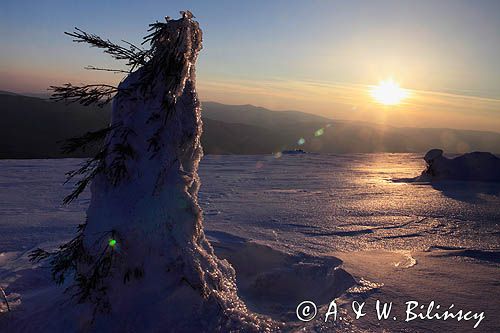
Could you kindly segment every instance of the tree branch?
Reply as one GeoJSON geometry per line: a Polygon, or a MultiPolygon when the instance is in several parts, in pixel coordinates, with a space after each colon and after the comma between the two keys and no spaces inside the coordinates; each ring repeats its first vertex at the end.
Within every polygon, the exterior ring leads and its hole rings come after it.
{"type": "Polygon", "coordinates": [[[79,149],[85,151],[88,146],[90,146],[102,143],[107,134],[113,129],[117,127],[122,124],[116,124],[112,126],[108,126],[102,129],[95,131],[90,131],[79,137],[75,137],[65,140],[64,144],[62,147],[62,152],[66,154],[72,153],[79,149]]]}
{"type": "Polygon", "coordinates": [[[128,48],[114,43],[109,40],[105,40],[96,35],[87,33],[80,29],[75,27],[75,32],[65,32],[65,34],[74,38],[73,41],[77,43],[87,43],[91,45],[91,47],[103,48],[105,53],[110,54],[114,58],[118,60],[127,60],[127,65],[132,67],[131,71],[138,66],[141,66],[145,64],[149,55],[149,51],[136,46],[129,42],[125,42],[128,46],[128,48]]]}
{"type": "Polygon", "coordinates": [[[73,86],[70,82],[61,86],[50,86],[50,89],[54,91],[50,98],[52,101],[64,101],[67,103],[78,103],[87,106],[94,104],[100,107],[102,107],[111,101],[113,97],[119,90],[117,87],[104,84],[98,84],[78,86],[73,86]]]}
{"type": "Polygon", "coordinates": [[[0,296],[1,294],[6,304],[8,312],[12,311],[11,310],[10,307],[6,294],[2,288],[0,286],[0,296]]]}
{"type": "Polygon", "coordinates": [[[116,73],[124,73],[128,74],[130,72],[128,71],[117,69],[115,69],[101,68],[90,65],[83,68],[87,70],[104,71],[116,73]]]}

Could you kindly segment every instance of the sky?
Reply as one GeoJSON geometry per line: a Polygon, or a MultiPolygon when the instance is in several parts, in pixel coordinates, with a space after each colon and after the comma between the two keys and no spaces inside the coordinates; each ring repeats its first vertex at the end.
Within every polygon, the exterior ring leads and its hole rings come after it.
{"type": "Polygon", "coordinates": [[[442,127],[500,131],[500,1],[491,0],[389,1],[296,1],[292,0],[240,1],[120,1],[90,0],[84,1],[2,0],[0,7],[0,90],[27,93],[46,92],[47,86],[65,83],[119,83],[121,75],[85,70],[86,65],[123,69],[123,65],[96,49],[74,43],[63,33],[77,27],[117,42],[124,40],[139,44],[147,32],[148,24],[168,16],[176,18],[180,10],[189,9],[194,13],[204,33],[203,47],[197,66],[197,85],[201,99],[230,104],[251,104],[277,110],[298,110],[337,119],[368,121],[403,127],[442,127]],[[406,90],[408,97],[395,105],[383,105],[369,93],[382,81],[390,78],[406,90]]]}

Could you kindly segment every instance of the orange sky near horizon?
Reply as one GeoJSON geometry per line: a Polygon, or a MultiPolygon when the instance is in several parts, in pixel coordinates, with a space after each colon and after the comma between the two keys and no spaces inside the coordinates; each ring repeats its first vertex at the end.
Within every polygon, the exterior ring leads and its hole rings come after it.
{"type": "MultiPolygon", "coordinates": [[[[203,46],[197,66],[197,87],[202,100],[231,104],[250,104],[276,110],[295,110],[321,115],[329,118],[373,122],[402,127],[442,127],[500,132],[500,5],[500,1],[474,2],[448,0],[434,1],[286,1],[286,5],[278,1],[231,2],[232,5],[193,0],[188,4],[203,30],[203,46]],[[369,91],[381,81],[392,78],[410,94],[395,105],[382,105],[369,91]]],[[[50,2],[5,0],[0,7],[0,42],[2,46],[0,62],[0,89],[21,93],[46,93],[49,85],[95,83],[118,84],[123,74],[83,70],[86,65],[123,69],[125,64],[116,61],[100,50],[72,42],[63,32],[72,30],[76,26],[118,43],[123,39],[140,46],[149,23],[169,15],[175,15],[187,5],[178,1],[105,2],[92,0],[83,2],[54,1],[50,2]]]]}
{"type": "MultiPolygon", "coordinates": [[[[493,113],[500,113],[500,100],[460,94],[408,89],[409,96],[396,105],[382,105],[371,96],[370,91],[378,82],[374,82],[369,85],[307,81],[275,80],[258,81],[252,80],[234,80],[205,78],[199,75],[197,79],[197,86],[201,100],[218,102],[226,104],[250,104],[276,110],[296,110],[336,119],[371,122],[400,127],[430,127],[468,129],[500,132],[500,117],[489,117],[493,113]]],[[[21,93],[47,93],[46,81],[51,81],[55,85],[70,82],[77,84],[98,82],[118,85],[122,75],[76,69],[75,73],[70,73],[66,76],[53,76],[49,73],[39,73],[38,78],[31,73],[0,73],[0,89],[21,93]],[[70,75],[75,75],[72,79],[70,75]]]]}

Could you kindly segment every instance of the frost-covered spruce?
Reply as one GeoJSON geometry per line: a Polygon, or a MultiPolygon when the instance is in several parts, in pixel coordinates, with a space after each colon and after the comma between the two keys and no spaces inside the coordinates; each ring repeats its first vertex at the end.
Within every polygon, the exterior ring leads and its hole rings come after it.
{"type": "Polygon", "coordinates": [[[250,313],[237,295],[234,270],[227,261],[217,258],[203,231],[202,212],[198,203],[198,191],[200,182],[197,171],[202,152],[200,141],[202,126],[200,105],[195,88],[195,63],[202,46],[202,32],[190,12],[182,12],[182,18],[154,24],[149,39],[151,46],[142,63],[120,83],[113,101],[111,125],[106,132],[103,147],[90,170],[91,200],[87,213],[87,221],[81,228],[79,236],[51,256],[55,278],[63,280],[68,271],[73,271],[70,293],[80,305],[78,329],[106,329],[132,331],[261,331],[275,329],[272,323],[250,313]]]}

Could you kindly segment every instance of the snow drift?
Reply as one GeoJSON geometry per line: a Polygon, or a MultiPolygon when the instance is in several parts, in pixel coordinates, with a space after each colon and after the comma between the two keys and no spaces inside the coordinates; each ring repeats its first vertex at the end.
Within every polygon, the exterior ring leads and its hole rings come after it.
{"type": "MultiPolygon", "coordinates": [[[[342,261],[332,256],[318,256],[301,253],[290,253],[281,251],[261,243],[218,231],[208,231],[207,235],[217,255],[221,258],[227,259],[237,271],[238,294],[252,311],[289,324],[280,327],[267,325],[259,326],[258,331],[294,331],[305,324],[296,320],[295,307],[306,298],[321,306],[329,303],[332,299],[345,293],[349,288],[358,285],[354,278],[341,267],[342,261]]],[[[64,300],[63,290],[54,284],[51,278],[50,269],[42,264],[33,266],[29,261],[29,250],[6,253],[0,253],[0,282],[1,286],[7,289],[7,298],[13,312],[7,312],[5,303],[0,298],[0,331],[17,332],[47,332],[100,331],[105,327],[97,323],[90,327],[79,326],[86,320],[81,313],[82,305],[76,306],[67,300],[63,303],[69,306],[64,311],[56,305],[64,300]]],[[[154,308],[158,304],[153,297],[149,302],[136,298],[135,302],[142,301],[142,309],[134,309],[138,312],[129,312],[120,317],[113,312],[114,327],[121,327],[124,331],[143,332],[157,332],[185,331],[184,328],[173,328],[159,326],[165,316],[180,319],[181,309],[168,313],[164,310],[160,313],[154,308]],[[123,326],[123,322],[129,322],[133,320],[146,320],[136,325],[123,326]],[[160,316],[154,319],[153,314],[160,316]]],[[[224,327],[213,330],[220,332],[248,332],[250,327],[244,323],[238,326],[224,327]]],[[[212,318],[205,315],[191,320],[203,320],[208,324],[212,318]]],[[[57,243],[43,243],[44,248],[55,248],[57,243]]],[[[210,330],[202,326],[199,331],[204,332],[210,330]]],[[[311,323],[313,328],[322,323],[311,323]]]]}
{"type": "Polygon", "coordinates": [[[237,273],[238,292],[251,310],[282,321],[289,322],[297,321],[294,310],[296,306],[305,300],[311,300],[320,305],[329,304],[331,300],[341,295],[357,283],[353,277],[341,267],[342,261],[334,256],[317,256],[300,253],[291,254],[274,249],[267,245],[248,240],[222,232],[209,231],[208,236],[218,256],[227,259],[235,269],[237,273]]]}

